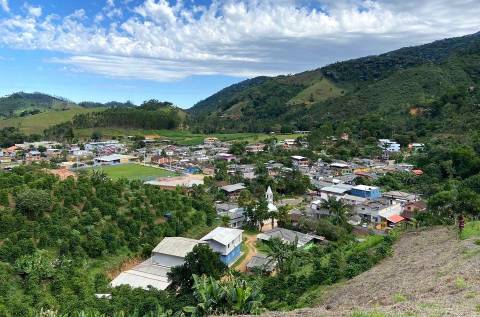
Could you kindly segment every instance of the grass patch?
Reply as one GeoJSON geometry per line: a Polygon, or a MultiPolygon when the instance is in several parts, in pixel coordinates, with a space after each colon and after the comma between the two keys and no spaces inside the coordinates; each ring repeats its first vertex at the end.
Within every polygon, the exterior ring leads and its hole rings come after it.
{"type": "Polygon", "coordinates": [[[232,266],[232,268],[237,268],[242,262],[246,257],[248,253],[248,249],[246,245],[246,241],[247,239],[248,238],[244,237],[243,242],[241,246],[241,255],[235,262],[232,266]]]}
{"type": "Polygon", "coordinates": [[[365,238],[365,240],[359,243],[352,250],[352,252],[356,253],[364,251],[372,248],[376,246],[384,241],[384,237],[379,235],[369,235],[369,236],[365,238]]]}
{"type": "Polygon", "coordinates": [[[468,285],[467,284],[464,278],[462,277],[457,277],[455,281],[455,285],[457,289],[463,289],[467,288],[468,285]]]}
{"type": "Polygon", "coordinates": [[[148,180],[160,177],[166,177],[178,175],[176,173],[160,168],[153,167],[130,163],[131,164],[124,164],[112,166],[107,166],[93,167],[90,169],[100,170],[106,173],[108,177],[113,180],[117,180],[121,178],[125,178],[131,180],[137,179],[140,180],[148,180]]]}
{"type": "Polygon", "coordinates": [[[389,316],[384,313],[378,312],[363,312],[357,311],[352,313],[351,317],[387,317],[389,316]]]}
{"type": "Polygon", "coordinates": [[[471,221],[465,223],[465,227],[464,230],[463,230],[460,238],[463,240],[463,239],[467,239],[476,237],[480,237],[480,221],[471,221]]]}
{"type": "Polygon", "coordinates": [[[404,296],[404,295],[400,293],[397,293],[393,295],[393,300],[395,303],[399,303],[404,302],[407,300],[406,296],[404,296]]]}
{"type": "Polygon", "coordinates": [[[310,86],[303,90],[297,95],[289,101],[289,104],[298,104],[307,103],[307,104],[315,102],[324,101],[331,98],[337,97],[343,95],[344,91],[340,88],[333,84],[332,82],[325,78],[322,78],[310,86]]]}

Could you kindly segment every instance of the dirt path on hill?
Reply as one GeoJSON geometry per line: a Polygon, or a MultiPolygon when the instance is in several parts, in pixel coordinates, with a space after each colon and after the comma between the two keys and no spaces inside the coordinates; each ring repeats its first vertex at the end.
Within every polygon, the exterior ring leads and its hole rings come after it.
{"type": "Polygon", "coordinates": [[[245,272],[247,263],[250,261],[253,256],[257,254],[256,243],[256,235],[248,235],[245,240],[244,242],[246,246],[247,252],[246,250],[246,255],[241,262],[237,265],[235,269],[241,272],[245,272]]]}
{"type": "Polygon", "coordinates": [[[305,317],[309,316],[352,316],[352,312],[376,312],[380,316],[460,316],[464,317],[480,316],[480,246],[475,239],[461,241],[457,240],[455,231],[444,227],[414,232],[406,233],[394,244],[394,254],[370,270],[359,275],[351,280],[335,286],[319,295],[320,306],[316,308],[303,309],[290,312],[266,313],[265,316],[305,317]]]}

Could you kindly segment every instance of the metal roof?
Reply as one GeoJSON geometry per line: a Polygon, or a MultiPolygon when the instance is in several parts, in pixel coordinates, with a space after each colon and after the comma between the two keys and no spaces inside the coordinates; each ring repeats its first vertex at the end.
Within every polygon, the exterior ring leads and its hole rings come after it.
{"type": "Polygon", "coordinates": [[[158,253],[170,255],[184,258],[188,253],[192,251],[195,246],[202,242],[202,241],[191,239],[180,237],[166,237],[151,251],[154,253],[158,253]]]}
{"type": "Polygon", "coordinates": [[[243,183],[238,183],[236,184],[228,185],[221,187],[221,189],[229,193],[234,192],[240,190],[242,190],[246,188],[243,183]]]}
{"type": "Polygon", "coordinates": [[[155,264],[151,258],[141,263],[132,269],[123,272],[118,275],[110,284],[113,288],[122,285],[128,285],[134,288],[139,288],[148,289],[150,286],[160,290],[165,290],[170,284],[168,279],[167,274],[170,270],[169,268],[155,264]]]}
{"type": "Polygon", "coordinates": [[[306,160],[307,158],[303,156],[298,155],[295,155],[291,156],[292,159],[297,160],[306,160]]]}
{"type": "Polygon", "coordinates": [[[233,241],[240,235],[242,235],[243,230],[221,227],[217,227],[209,233],[202,238],[200,239],[203,241],[213,240],[223,245],[227,245],[233,241]]]}
{"type": "Polygon", "coordinates": [[[301,247],[313,240],[325,241],[324,237],[316,235],[311,235],[287,229],[277,227],[267,232],[263,233],[257,235],[257,239],[264,240],[268,241],[273,238],[277,238],[283,241],[283,242],[294,243],[297,241],[297,247],[301,247]]]}
{"type": "Polygon", "coordinates": [[[364,191],[371,191],[376,189],[380,189],[378,187],[374,186],[360,185],[356,185],[358,186],[353,187],[353,189],[364,191]]]}
{"type": "Polygon", "coordinates": [[[113,155],[102,156],[95,158],[95,160],[106,161],[113,161],[123,159],[131,159],[135,157],[129,155],[115,154],[111,154],[113,155]]]}
{"type": "Polygon", "coordinates": [[[332,185],[334,186],[329,186],[321,188],[321,191],[334,193],[341,194],[348,192],[350,189],[344,187],[344,186],[332,185]]]}

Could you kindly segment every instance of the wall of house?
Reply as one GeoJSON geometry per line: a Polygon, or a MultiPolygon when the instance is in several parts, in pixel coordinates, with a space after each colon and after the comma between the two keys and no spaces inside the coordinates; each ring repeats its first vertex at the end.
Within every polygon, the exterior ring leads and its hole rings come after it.
{"type": "Polygon", "coordinates": [[[221,261],[225,263],[226,265],[230,265],[234,263],[237,260],[241,253],[241,243],[234,248],[226,255],[221,255],[221,261]]]}
{"type": "Polygon", "coordinates": [[[160,253],[155,253],[155,251],[152,255],[153,262],[162,266],[171,267],[182,265],[184,262],[184,258],[160,253]]]}
{"type": "Polygon", "coordinates": [[[371,190],[365,191],[367,190],[362,190],[354,188],[352,188],[351,191],[351,195],[371,199],[377,199],[381,197],[381,193],[379,189],[377,188],[371,190]]]}
{"type": "Polygon", "coordinates": [[[227,245],[224,245],[217,242],[213,240],[208,240],[207,242],[212,249],[214,251],[224,256],[229,254],[230,253],[238,246],[242,243],[242,235],[239,235],[231,242],[227,245]]]}

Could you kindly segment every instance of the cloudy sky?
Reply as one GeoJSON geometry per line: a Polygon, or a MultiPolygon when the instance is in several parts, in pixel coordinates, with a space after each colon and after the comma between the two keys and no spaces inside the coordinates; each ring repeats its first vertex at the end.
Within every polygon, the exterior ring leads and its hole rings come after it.
{"type": "Polygon", "coordinates": [[[169,100],[185,108],[228,85],[253,76],[293,73],[322,66],[332,62],[384,52],[405,46],[420,44],[439,39],[473,33],[480,31],[480,0],[237,0],[0,0],[0,94],[4,95],[16,91],[39,91],[66,97],[75,101],[90,100],[98,101],[131,100],[137,103],[150,98],[169,100]]]}

